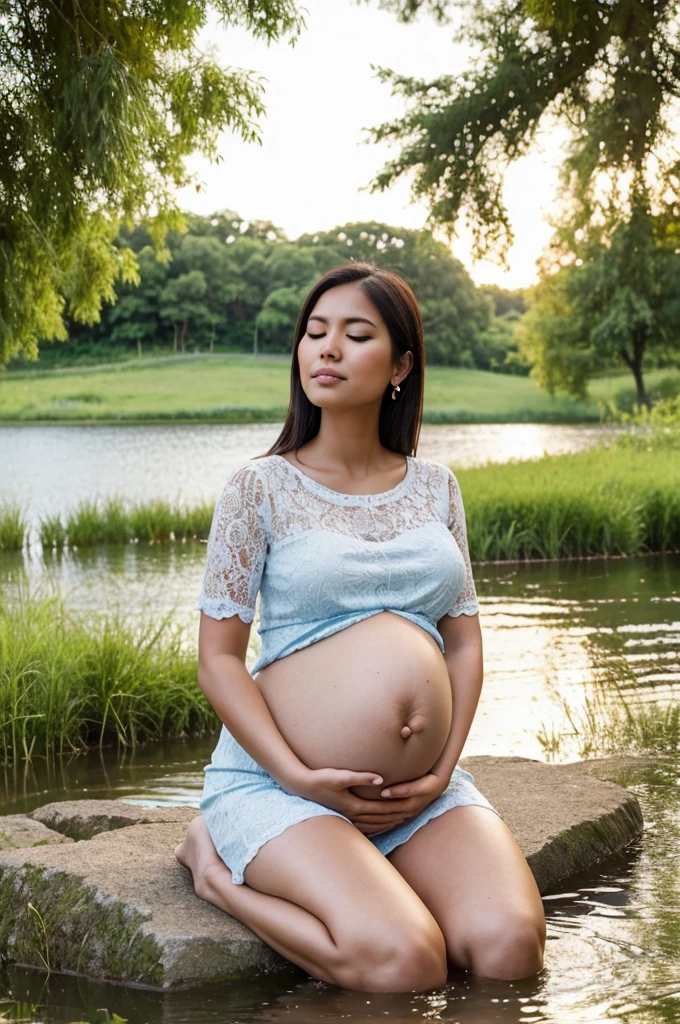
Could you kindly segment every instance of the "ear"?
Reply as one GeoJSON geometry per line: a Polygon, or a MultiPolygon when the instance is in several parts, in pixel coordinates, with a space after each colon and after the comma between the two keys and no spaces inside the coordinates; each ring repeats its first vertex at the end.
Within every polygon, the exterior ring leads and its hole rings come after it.
{"type": "Polygon", "coordinates": [[[393,377],[398,378],[398,383],[401,383],[407,376],[413,366],[413,354],[410,350],[406,350],[394,364],[393,377]]]}

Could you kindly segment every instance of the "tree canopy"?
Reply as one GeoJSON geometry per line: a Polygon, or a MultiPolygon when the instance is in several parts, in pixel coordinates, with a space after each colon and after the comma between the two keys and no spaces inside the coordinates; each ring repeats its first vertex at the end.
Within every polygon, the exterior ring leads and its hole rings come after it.
{"type": "Polygon", "coordinates": [[[295,0],[201,0],[115,0],[109,3],[86,0],[65,4],[31,0],[0,0],[0,366],[18,351],[36,357],[38,339],[65,337],[64,314],[83,323],[96,322],[103,302],[115,299],[115,279],[138,280],[135,253],[117,240],[120,219],[148,218],[153,248],[162,254],[167,229],[182,223],[173,193],[192,181],[185,160],[195,150],[215,159],[218,132],[228,128],[250,141],[259,141],[256,118],[264,112],[262,81],[250,71],[220,66],[213,52],[199,50],[196,39],[212,7],[228,26],[243,26],[256,37],[270,41],[286,37],[294,43],[304,23],[295,0]]]}
{"type": "Polygon", "coordinates": [[[223,210],[209,217],[186,214],[186,232],[169,231],[166,240],[169,259],[162,263],[156,259],[147,225],[121,230],[115,244],[131,249],[138,263],[138,282],[116,282],[114,303],[103,305],[100,321],[90,326],[65,318],[69,341],[41,344],[42,359],[51,363],[118,358],[131,349],[139,354],[167,351],[228,350],[283,354],[291,352],[295,322],[309,288],[325,272],[352,259],[365,260],[401,273],[414,289],[422,309],[428,362],[524,374],[530,369],[521,358],[513,332],[522,298],[495,288],[490,294],[476,287],[465,269],[446,245],[433,239],[430,233],[373,222],[351,223],[289,241],[282,230],[266,221],[245,221],[234,211],[223,210]]]}
{"type": "Polygon", "coordinates": [[[674,145],[680,93],[680,2],[674,0],[478,0],[472,4],[459,0],[376,0],[406,22],[425,9],[444,24],[457,9],[462,13],[455,38],[471,44],[476,56],[464,73],[422,80],[380,67],[377,75],[408,102],[407,114],[369,130],[371,141],[401,144],[401,151],[371,182],[372,191],[388,189],[401,175],[411,175],[413,196],[428,203],[431,224],[452,232],[461,212],[467,216],[473,231],[477,255],[506,254],[513,236],[502,194],[503,176],[508,163],[529,152],[539,130],[558,122],[570,130],[570,143],[563,174],[565,198],[578,203],[581,225],[601,216],[625,214],[641,187],[649,196],[654,211],[680,215],[680,161],[674,145]]]}
{"type": "Polygon", "coordinates": [[[377,0],[405,22],[427,9],[442,24],[461,11],[458,39],[471,43],[476,56],[463,74],[422,81],[380,67],[378,75],[411,105],[405,116],[371,129],[372,140],[401,143],[401,151],[370,184],[374,191],[389,188],[402,174],[411,174],[413,196],[428,203],[430,223],[452,235],[461,214],[472,228],[476,255],[505,257],[513,236],[502,194],[504,171],[511,162],[529,152],[539,130],[559,124],[567,127],[569,140],[561,174],[554,237],[542,260],[540,285],[533,293],[534,305],[523,327],[523,350],[535,363],[535,372],[543,386],[583,395],[589,375],[622,361],[634,375],[639,401],[646,401],[642,370],[647,352],[670,355],[680,349],[675,292],[679,278],[680,158],[676,145],[680,98],[680,2],[674,0],[513,0],[377,0]]]}
{"type": "Polygon", "coordinates": [[[520,348],[533,366],[532,374],[552,395],[559,388],[577,397],[585,397],[588,379],[596,372],[607,368],[620,359],[634,375],[638,404],[648,403],[643,374],[643,363],[648,353],[663,365],[680,347],[680,260],[676,251],[678,229],[670,229],[664,218],[653,218],[643,202],[638,202],[628,220],[619,223],[606,244],[589,236],[577,243],[578,261],[543,277],[534,291],[529,311],[519,327],[520,348]]]}

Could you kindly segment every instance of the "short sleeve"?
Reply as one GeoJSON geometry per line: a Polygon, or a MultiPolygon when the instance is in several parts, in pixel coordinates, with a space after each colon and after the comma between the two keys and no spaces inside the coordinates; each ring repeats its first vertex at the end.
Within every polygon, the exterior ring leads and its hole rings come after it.
{"type": "Polygon", "coordinates": [[[245,623],[253,622],[256,600],[264,567],[268,543],[269,501],[265,482],[259,468],[247,463],[231,475],[216,505],[208,541],[206,568],[198,608],[216,620],[238,615],[245,623]]]}
{"type": "Polygon", "coordinates": [[[458,482],[454,474],[447,468],[448,482],[448,527],[462,554],[466,569],[465,580],[461,591],[453,605],[446,613],[453,617],[463,614],[471,616],[479,613],[479,609],[468,549],[465,513],[462,496],[458,482]]]}

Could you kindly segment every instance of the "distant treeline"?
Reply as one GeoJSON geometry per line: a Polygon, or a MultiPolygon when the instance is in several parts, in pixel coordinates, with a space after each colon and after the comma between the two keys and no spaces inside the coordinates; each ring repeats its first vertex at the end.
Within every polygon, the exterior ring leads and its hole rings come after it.
{"type": "Polygon", "coordinates": [[[303,301],[311,285],[329,269],[352,260],[369,262],[401,273],[415,291],[423,314],[428,363],[527,375],[530,368],[519,352],[512,328],[525,310],[522,292],[509,292],[493,286],[476,287],[461,262],[427,231],[396,228],[377,222],[355,223],[289,240],[281,229],[266,221],[245,221],[233,211],[222,211],[208,217],[186,214],[187,232],[168,235],[163,261],[158,259],[145,226],[121,231],[118,242],[138,254],[140,284],[118,283],[115,303],[104,306],[100,322],[91,326],[69,323],[69,340],[41,345],[41,362],[77,361],[79,357],[101,358],[131,350],[141,354],[159,351],[239,351],[283,354],[291,351],[294,326],[303,301]]]}

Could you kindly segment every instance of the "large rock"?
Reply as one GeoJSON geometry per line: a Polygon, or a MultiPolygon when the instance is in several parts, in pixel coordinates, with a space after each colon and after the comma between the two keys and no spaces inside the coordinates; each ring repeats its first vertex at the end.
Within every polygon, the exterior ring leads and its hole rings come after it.
{"type": "MultiPolygon", "coordinates": [[[[149,810],[113,801],[53,804],[33,814],[68,835],[99,833],[83,841],[23,850],[0,851],[0,957],[41,968],[48,961],[52,970],[63,970],[135,984],[172,987],[229,979],[279,967],[286,963],[242,924],[194,896],[189,873],[173,859],[173,846],[182,839],[187,821],[198,812],[194,808],[149,810]],[[106,831],[106,814],[114,824],[106,831]]],[[[626,846],[642,829],[642,817],[636,796],[606,778],[619,769],[608,765],[610,759],[559,766],[518,758],[475,757],[462,762],[515,834],[543,893],[560,888],[571,874],[596,864],[626,846]]]]}

